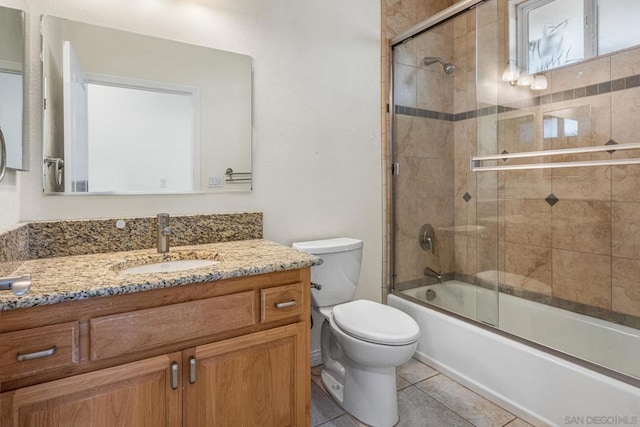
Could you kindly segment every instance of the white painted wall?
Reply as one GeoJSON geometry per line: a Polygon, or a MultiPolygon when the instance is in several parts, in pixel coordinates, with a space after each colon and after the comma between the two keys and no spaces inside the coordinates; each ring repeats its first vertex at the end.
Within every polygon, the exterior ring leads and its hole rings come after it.
{"type": "Polygon", "coordinates": [[[20,182],[16,172],[8,170],[2,182],[0,182],[0,232],[4,228],[20,221],[20,182]]]}
{"type": "MultiPolygon", "coordinates": [[[[163,211],[176,214],[252,211],[264,211],[265,238],[286,244],[301,240],[341,236],[360,238],[365,241],[363,267],[357,297],[380,300],[382,220],[380,118],[380,3],[367,0],[338,1],[290,0],[203,0],[198,2],[149,0],[144,1],[116,0],[96,2],[29,0],[31,40],[39,40],[38,27],[39,15],[47,14],[245,54],[253,57],[254,79],[254,142],[253,153],[254,191],[246,194],[159,196],[43,196],[41,189],[41,85],[38,77],[31,79],[31,172],[21,174],[21,220],[150,215],[163,211]]],[[[30,55],[32,76],[40,76],[39,46],[38,42],[32,44],[30,55]]]]}

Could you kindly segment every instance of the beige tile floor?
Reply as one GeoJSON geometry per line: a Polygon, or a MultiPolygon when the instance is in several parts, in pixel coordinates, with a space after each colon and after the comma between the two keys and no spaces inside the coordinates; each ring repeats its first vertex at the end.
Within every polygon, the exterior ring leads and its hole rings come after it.
{"type": "MultiPolygon", "coordinates": [[[[416,427],[453,427],[457,426],[498,427],[531,427],[529,424],[452,380],[430,367],[412,358],[408,363],[397,368],[398,407],[400,420],[397,426],[416,427]]],[[[313,367],[312,375],[311,426],[316,427],[360,427],[364,426],[344,412],[325,391],[320,380],[320,367],[313,367]]]]}

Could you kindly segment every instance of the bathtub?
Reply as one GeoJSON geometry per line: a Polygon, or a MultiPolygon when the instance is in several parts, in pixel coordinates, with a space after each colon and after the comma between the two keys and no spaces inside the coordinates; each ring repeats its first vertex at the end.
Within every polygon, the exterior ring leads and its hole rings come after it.
{"type": "MultiPolygon", "coordinates": [[[[389,295],[388,304],[409,314],[419,323],[422,332],[415,357],[430,365],[534,425],[640,425],[640,388],[634,386],[474,324],[440,312],[395,295],[389,295]]],[[[422,287],[399,292],[409,297],[425,302],[428,288],[435,292],[435,298],[428,302],[459,314],[493,325],[499,325],[502,330],[574,355],[594,363],[603,364],[628,375],[640,377],[640,332],[634,329],[600,320],[456,281],[449,281],[442,284],[422,287]]]]}

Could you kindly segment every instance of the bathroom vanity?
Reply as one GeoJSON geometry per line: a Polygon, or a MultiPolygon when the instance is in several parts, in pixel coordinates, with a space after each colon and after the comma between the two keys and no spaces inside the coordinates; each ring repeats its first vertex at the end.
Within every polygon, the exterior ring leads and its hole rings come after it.
{"type": "Polygon", "coordinates": [[[147,263],[156,255],[150,250],[51,258],[28,261],[21,268],[32,273],[32,289],[23,298],[0,296],[0,426],[44,425],[127,426],[283,425],[304,426],[309,424],[310,410],[309,302],[310,268],[321,260],[264,240],[252,240],[172,248],[174,257],[187,258],[207,252],[218,261],[215,266],[168,273],[124,274],[124,269],[136,263],[147,263]]]}

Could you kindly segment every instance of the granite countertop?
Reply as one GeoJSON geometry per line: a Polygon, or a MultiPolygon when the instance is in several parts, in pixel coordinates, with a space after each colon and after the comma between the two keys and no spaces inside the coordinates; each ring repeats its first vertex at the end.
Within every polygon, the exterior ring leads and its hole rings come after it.
{"type": "Polygon", "coordinates": [[[39,306],[103,296],[117,295],[170,287],[260,274],[307,267],[321,264],[322,260],[315,256],[296,251],[289,247],[265,240],[243,240],[227,242],[177,247],[171,247],[169,254],[158,254],[155,249],[149,249],[121,252],[48,258],[25,261],[18,266],[12,275],[17,276],[29,273],[32,281],[31,288],[24,296],[16,296],[4,290],[0,295],[0,312],[21,308],[39,306]],[[187,259],[213,259],[219,262],[215,266],[172,272],[133,274],[122,273],[122,269],[151,263],[187,259]]]}

